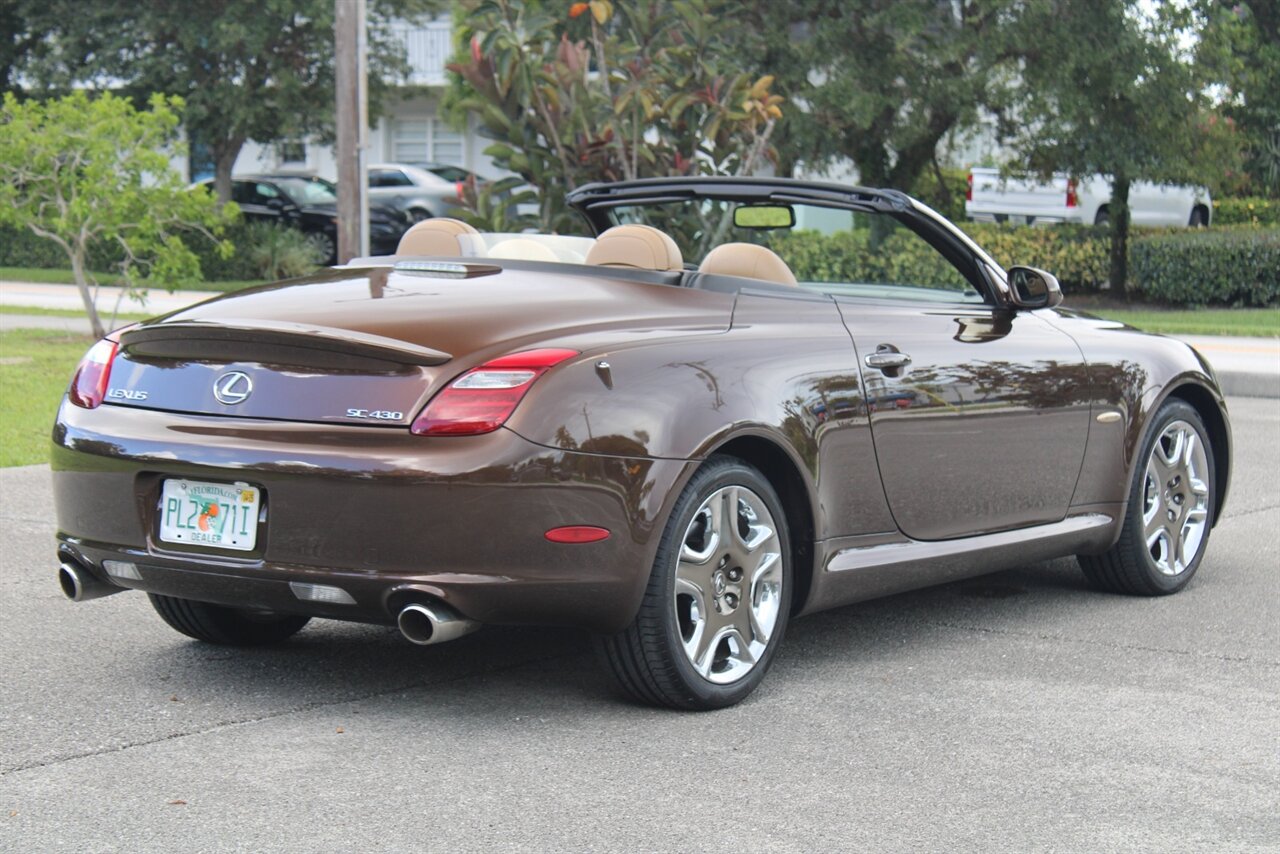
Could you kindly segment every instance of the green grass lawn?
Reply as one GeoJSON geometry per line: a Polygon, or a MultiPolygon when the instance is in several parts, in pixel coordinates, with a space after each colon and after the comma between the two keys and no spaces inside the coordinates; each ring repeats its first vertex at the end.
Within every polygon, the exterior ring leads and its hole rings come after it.
{"type": "Polygon", "coordinates": [[[0,333],[0,467],[34,464],[48,462],[51,430],[59,403],[75,367],[92,342],[91,338],[44,330],[13,330],[0,333]]]}
{"type": "MultiPolygon", "coordinates": [[[[0,281],[27,282],[50,284],[75,284],[71,270],[34,268],[0,267],[0,281]]],[[[183,288],[187,290],[202,290],[226,292],[238,290],[265,283],[257,280],[247,281],[205,281],[183,288]]],[[[122,285],[122,277],[108,273],[94,273],[100,285],[122,285]]]]}
{"type": "Polygon", "coordinates": [[[1176,335],[1221,335],[1255,337],[1280,337],[1280,308],[1171,310],[1138,308],[1113,309],[1099,306],[1084,309],[1099,316],[1120,321],[1149,332],[1176,335]]]}

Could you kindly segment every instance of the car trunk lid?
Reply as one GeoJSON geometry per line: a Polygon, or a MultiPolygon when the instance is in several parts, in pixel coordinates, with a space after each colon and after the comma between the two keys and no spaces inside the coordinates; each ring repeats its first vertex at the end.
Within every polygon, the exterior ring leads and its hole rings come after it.
{"type": "Polygon", "coordinates": [[[583,351],[632,337],[724,330],[728,325],[733,299],[724,295],[661,285],[661,274],[622,274],[563,265],[504,262],[506,269],[489,265],[449,265],[451,279],[421,271],[401,272],[387,267],[331,270],[309,279],[269,285],[218,298],[125,331],[111,374],[105,403],[158,410],[232,417],[406,427],[439,387],[468,369],[500,355],[534,347],[561,346],[583,351]]]}

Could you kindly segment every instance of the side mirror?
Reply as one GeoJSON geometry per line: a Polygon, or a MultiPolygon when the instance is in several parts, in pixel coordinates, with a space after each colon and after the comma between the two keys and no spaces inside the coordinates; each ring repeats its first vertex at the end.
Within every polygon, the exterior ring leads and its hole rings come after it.
{"type": "Polygon", "coordinates": [[[1027,309],[1035,309],[1053,307],[1059,305],[1063,299],[1059,283],[1055,276],[1043,270],[1024,266],[1012,266],[1007,271],[1011,302],[1017,307],[1027,309]]]}

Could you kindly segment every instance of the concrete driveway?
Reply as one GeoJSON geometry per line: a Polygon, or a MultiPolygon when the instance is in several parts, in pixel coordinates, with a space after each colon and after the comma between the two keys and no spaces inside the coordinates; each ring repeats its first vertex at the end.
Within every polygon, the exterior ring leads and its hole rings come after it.
{"type": "Polygon", "coordinates": [[[141,595],[129,593],[79,605],[63,600],[55,582],[49,480],[44,466],[0,471],[0,641],[4,678],[0,702],[0,851],[615,851],[1013,850],[1113,851],[1280,850],[1280,453],[1280,401],[1232,399],[1237,448],[1233,491],[1196,582],[1174,598],[1138,599],[1089,592],[1069,558],[798,620],[763,688],[740,707],[716,713],[683,714],[631,706],[609,695],[583,633],[496,627],[441,647],[413,648],[390,629],[316,621],[291,642],[268,651],[223,649],[190,642],[162,625],[141,595]]]}

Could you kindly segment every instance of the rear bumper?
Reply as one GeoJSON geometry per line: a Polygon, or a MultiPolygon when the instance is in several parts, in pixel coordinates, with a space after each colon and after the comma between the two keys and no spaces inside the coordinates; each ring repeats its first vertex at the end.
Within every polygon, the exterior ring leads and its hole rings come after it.
{"type": "Polygon", "coordinates": [[[670,500],[693,466],[689,462],[573,453],[536,445],[505,429],[479,437],[431,438],[414,436],[401,428],[368,428],[180,415],[107,405],[91,411],[64,404],[54,430],[53,477],[60,552],[85,564],[96,577],[119,586],[214,603],[368,622],[391,622],[401,606],[416,598],[434,597],[479,622],[572,625],[609,633],[626,626],[639,606],[670,500]],[[254,551],[243,553],[201,551],[158,541],[160,489],[166,477],[249,483],[262,488],[264,514],[254,551]],[[543,536],[549,528],[575,524],[601,526],[612,532],[606,541],[577,545],[551,543],[543,536]],[[340,587],[355,604],[328,604],[300,599],[290,581],[340,587]],[[141,580],[107,576],[103,560],[134,563],[141,580]]]}
{"type": "Polygon", "coordinates": [[[1083,223],[1084,211],[1080,208],[1029,206],[1022,206],[1004,203],[998,204],[990,204],[966,202],[965,209],[966,215],[970,220],[982,222],[1006,222],[1011,221],[1030,224],[1083,223]]]}

